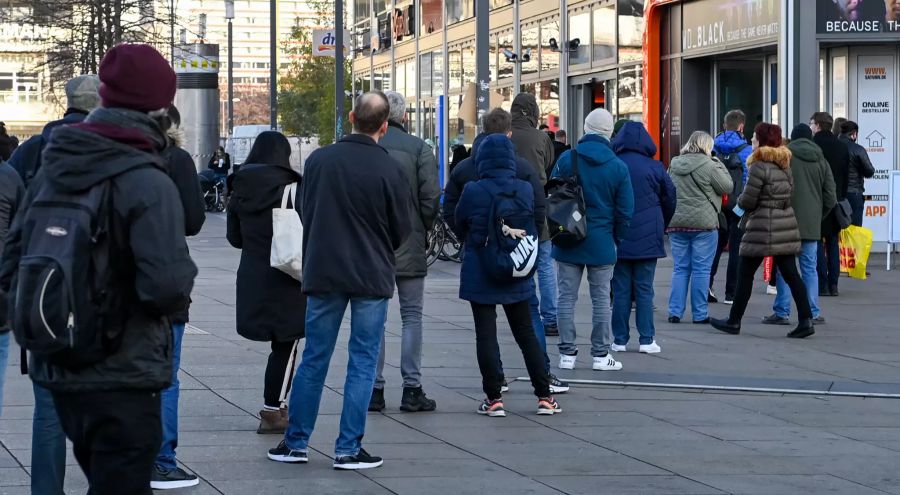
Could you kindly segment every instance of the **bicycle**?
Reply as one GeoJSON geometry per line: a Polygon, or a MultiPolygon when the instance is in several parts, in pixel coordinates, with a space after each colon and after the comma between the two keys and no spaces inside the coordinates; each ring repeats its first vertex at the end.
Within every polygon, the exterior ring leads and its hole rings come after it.
{"type": "Polygon", "coordinates": [[[438,260],[461,263],[461,251],[462,245],[451,228],[443,219],[443,215],[439,214],[438,220],[433,228],[428,232],[427,239],[426,261],[428,267],[438,260]]]}

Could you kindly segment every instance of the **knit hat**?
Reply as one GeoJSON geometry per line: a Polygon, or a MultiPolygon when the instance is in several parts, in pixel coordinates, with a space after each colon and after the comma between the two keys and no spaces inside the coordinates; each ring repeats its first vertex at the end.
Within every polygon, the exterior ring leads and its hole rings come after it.
{"type": "Polygon", "coordinates": [[[778,147],[782,145],[782,130],[778,125],[761,122],[755,127],[755,135],[760,147],[778,147]]]}
{"type": "Polygon", "coordinates": [[[100,85],[100,81],[97,75],[92,74],[77,76],[69,80],[65,86],[65,91],[68,108],[89,112],[100,105],[100,98],[98,92],[100,85]]]}
{"type": "Polygon", "coordinates": [[[140,44],[121,44],[111,49],[102,60],[99,71],[100,86],[99,93],[104,108],[123,108],[145,112],[150,112],[168,108],[173,102],[176,90],[176,76],[168,61],[152,46],[140,44]]]}
{"type": "Polygon", "coordinates": [[[587,134],[597,134],[607,139],[611,138],[614,128],[614,123],[613,116],[607,110],[600,108],[594,110],[585,118],[584,131],[587,134]]]}
{"type": "Polygon", "coordinates": [[[798,123],[793,129],[789,138],[793,141],[800,139],[806,139],[813,140],[813,134],[811,128],[805,123],[798,123]]]}
{"type": "Polygon", "coordinates": [[[627,119],[620,119],[615,122],[613,130],[613,136],[615,136],[620,132],[622,128],[629,120],[627,119]]]}

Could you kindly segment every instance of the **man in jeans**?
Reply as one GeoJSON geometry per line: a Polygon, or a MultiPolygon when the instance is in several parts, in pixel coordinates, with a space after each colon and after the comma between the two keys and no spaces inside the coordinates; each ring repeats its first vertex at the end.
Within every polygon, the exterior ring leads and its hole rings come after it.
{"type": "Polygon", "coordinates": [[[389,102],[383,93],[376,91],[360,95],[350,116],[354,132],[337,143],[315,151],[306,161],[300,201],[304,229],[303,290],[308,296],[305,350],[291,390],[288,428],[281,443],[268,452],[268,458],[277,462],[308,463],[309,441],[315,425],[329,364],[334,351],[342,319],[348,305],[351,309],[351,329],[348,347],[349,357],[343,393],[343,407],[333,467],[342,471],[381,467],[383,459],[368,454],[360,445],[365,432],[367,408],[371,397],[389,300],[395,291],[395,252],[411,233],[409,183],[402,168],[378,142],[388,131],[389,102]]]}
{"type": "MultiPolygon", "coordinates": [[[[830,167],[824,157],[821,150],[812,140],[812,131],[807,124],[798,124],[791,133],[791,141],[788,147],[792,153],[790,167],[794,183],[792,197],[792,204],[799,227],[801,240],[801,251],[798,257],[801,276],[806,287],[814,324],[825,324],[825,319],[820,313],[818,302],[818,292],[817,251],[821,233],[821,223],[825,215],[833,209],[836,203],[835,184],[830,167]]],[[[776,325],[789,325],[792,293],[779,272],[777,279],[777,295],[773,304],[774,314],[764,318],[762,323],[776,325]]]]}
{"type": "MultiPolygon", "coordinates": [[[[402,323],[401,370],[403,381],[403,393],[400,409],[407,412],[434,411],[437,403],[426,396],[421,383],[421,373],[424,289],[427,272],[426,256],[427,234],[432,228],[438,213],[440,194],[437,172],[437,164],[431,147],[422,140],[408,134],[403,125],[406,119],[406,101],[403,95],[393,91],[386,94],[390,104],[389,126],[386,134],[379,143],[401,165],[408,180],[408,186],[412,199],[408,207],[412,225],[412,233],[396,252],[396,279],[402,323]]],[[[385,341],[382,335],[381,351],[379,356],[376,381],[368,411],[382,411],[386,406],[384,396],[385,380],[383,374],[385,359],[385,341]]]]}
{"type": "Polygon", "coordinates": [[[585,134],[576,148],[563,154],[557,163],[554,176],[565,177],[574,175],[573,161],[577,160],[577,171],[585,200],[588,231],[586,239],[571,247],[553,246],[553,258],[558,261],[559,279],[560,369],[574,369],[577,353],[574,312],[583,275],[586,270],[593,307],[591,343],[594,370],[621,370],[623,365],[609,354],[613,341],[611,323],[610,287],[617,258],[617,246],[624,239],[632,217],[634,206],[634,194],[627,165],[619,159],[611,149],[610,141],[614,125],[612,114],[603,109],[596,109],[589,114],[584,123],[585,134]]]}
{"type": "MultiPolygon", "coordinates": [[[[6,163],[0,161],[0,253],[2,253],[7,234],[24,195],[25,190],[22,181],[14,169],[6,163]]],[[[0,417],[2,417],[3,394],[6,368],[8,361],[10,342],[10,330],[6,323],[8,311],[8,307],[6,294],[0,293],[0,417]]]]}
{"type": "Polygon", "coordinates": [[[36,236],[54,233],[33,227],[39,221],[51,221],[50,213],[38,209],[64,195],[79,194],[110,184],[109,215],[110,246],[107,293],[122,295],[109,309],[103,331],[118,336],[118,346],[88,366],[70,367],[52,362],[41,354],[32,352],[28,374],[37,385],[49,390],[65,435],[72,441],[74,454],[88,481],[91,495],[151,494],[150,477],[162,440],[160,417],[160,392],[170,384],[172,376],[172,336],[168,316],[186,306],[198,270],[191,260],[185,240],[183,216],[177,190],[166,173],[161,153],[168,144],[158,120],[173,101],[177,80],[169,63],[152,46],[120,44],[108,52],[99,66],[101,107],[91,112],[82,123],[55,129],[42,153],[43,166],[31,185],[8,238],[0,272],[0,286],[10,294],[16,293],[22,280],[19,261],[32,252],[36,236]]]}
{"type": "MultiPolygon", "coordinates": [[[[849,182],[850,152],[846,143],[840,141],[832,132],[833,124],[833,119],[831,115],[825,112],[817,112],[811,117],[810,126],[814,135],[813,140],[821,149],[825,158],[830,166],[835,186],[836,200],[840,202],[847,198],[849,182]]],[[[838,285],[840,273],[839,246],[839,234],[841,229],[833,208],[822,220],[821,235],[824,241],[818,244],[818,262],[819,296],[838,296],[838,285]]]]}
{"type": "Polygon", "coordinates": [[[850,164],[848,172],[848,188],[847,197],[852,209],[852,225],[862,227],[863,223],[865,203],[865,179],[873,177],[876,172],[865,148],[857,143],[859,135],[859,127],[857,123],[852,121],[842,123],[839,140],[847,144],[850,154],[850,164]]]}

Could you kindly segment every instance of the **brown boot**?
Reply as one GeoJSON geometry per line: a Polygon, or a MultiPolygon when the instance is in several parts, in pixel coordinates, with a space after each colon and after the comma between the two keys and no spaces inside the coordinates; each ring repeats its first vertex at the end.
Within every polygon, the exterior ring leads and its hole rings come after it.
{"type": "Polygon", "coordinates": [[[260,423],[257,432],[259,434],[283,434],[287,428],[288,422],[285,410],[275,411],[262,410],[259,412],[260,418],[260,423]]]}

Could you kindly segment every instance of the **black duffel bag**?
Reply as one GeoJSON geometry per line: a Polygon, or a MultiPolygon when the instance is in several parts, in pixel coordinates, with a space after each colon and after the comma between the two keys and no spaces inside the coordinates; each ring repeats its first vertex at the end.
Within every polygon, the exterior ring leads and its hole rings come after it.
{"type": "Polygon", "coordinates": [[[572,175],[567,177],[553,177],[549,179],[545,187],[548,197],[547,206],[547,222],[551,243],[561,247],[573,247],[585,239],[588,233],[587,228],[586,209],[583,192],[578,173],[578,159],[577,150],[573,147],[570,152],[572,163],[572,175]]]}

